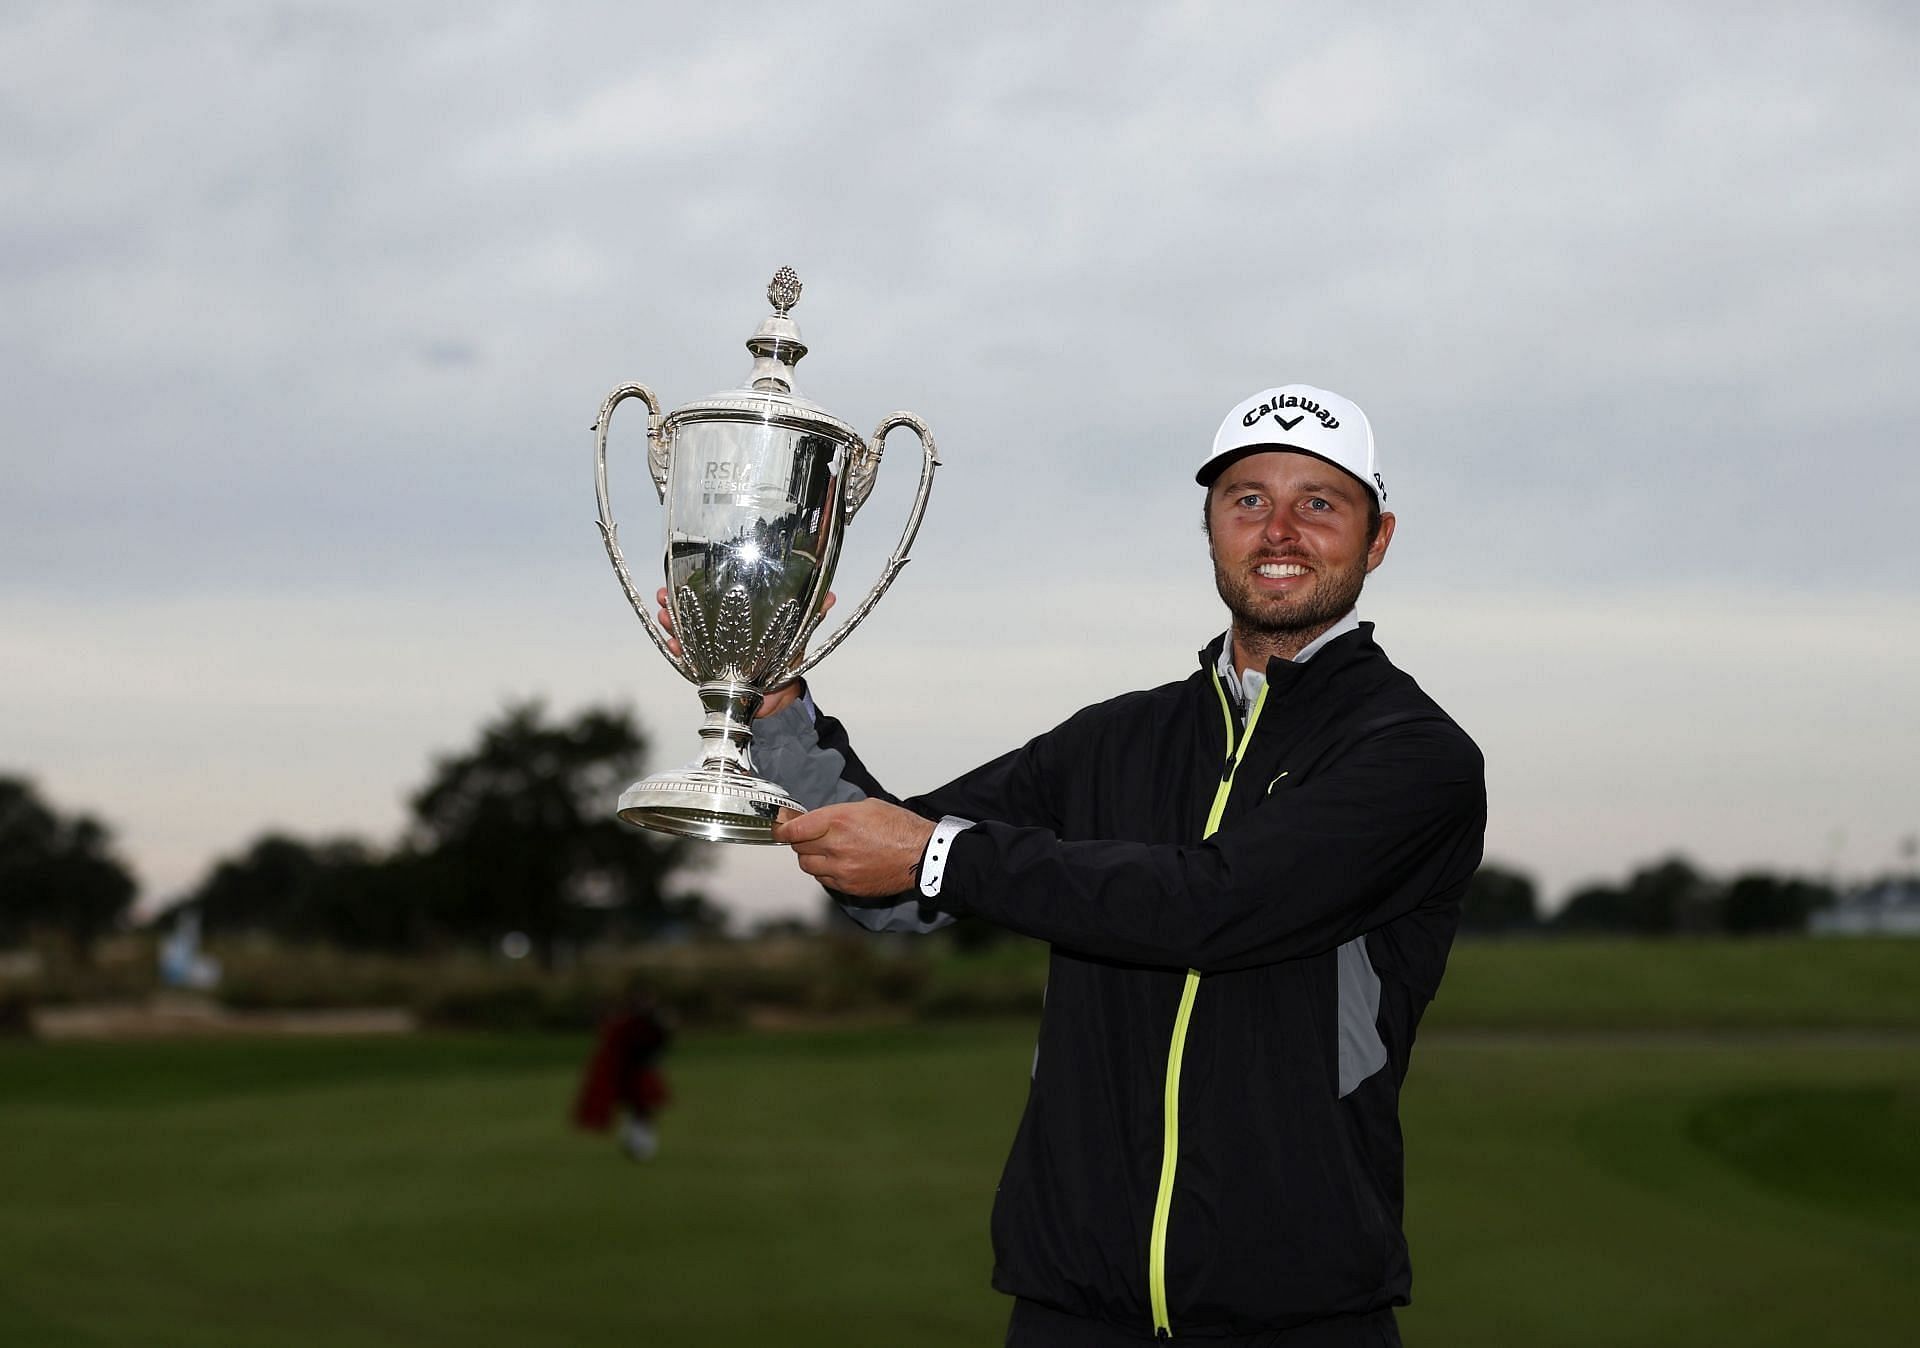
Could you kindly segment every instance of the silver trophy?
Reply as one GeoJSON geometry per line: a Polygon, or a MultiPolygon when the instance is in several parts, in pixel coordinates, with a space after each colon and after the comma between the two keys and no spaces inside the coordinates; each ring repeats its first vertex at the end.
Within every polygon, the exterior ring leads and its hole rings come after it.
{"type": "Polygon", "coordinates": [[[655,395],[642,384],[622,384],[605,399],[596,422],[596,486],[602,539],[623,590],[662,655],[696,687],[705,712],[699,763],[637,781],[619,797],[618,816],[641,827],[715,841],[766,844],[776,820],[803,810],[784,789],[754,773],[750,749],[753,715],[768,692],[804,674],[840,644],[873,608],[907,560],[939,462],[929,428],[911,413],[895,412],[865,441],[847,424],[793,391],[793,368],[808,351],[790,314],[802,288],[791,268],[781,267],[766,292],[775,311],[745,343],[755,358],[745,386],[685,405],[663,418],[655,395]],[[906,525],[874,586],[842,624],[811,652],[802,656],[822,617],[845,529],[872,492],[887,434],[898,426],[913,429],[923,446],[921,476],[906,525]],[[612,413],[628,397],[648,405],[648,467],[665,510],[664,565],[669,610],[682,653],[675,655],[624,561],[608,496],[607,437],[612,413]]]}

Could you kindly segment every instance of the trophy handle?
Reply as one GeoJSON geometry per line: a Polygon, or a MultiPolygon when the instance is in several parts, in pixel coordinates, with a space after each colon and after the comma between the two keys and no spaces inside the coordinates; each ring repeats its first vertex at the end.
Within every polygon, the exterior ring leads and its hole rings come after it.
{"type": "Polygon", "coordinates": [[[907,561],[927,504],[934,474],[941,463],[929,427],[916,415],[902,411],[891,414],[880,423],[870,441],[857,447],[852,453],[846,494],[843,498],[843,524],[850,521],[870,495],[884,449],[885,438],[891,430],[903,426],[913,430],[921,442],[923,457],[919,484],[902,533],[874,585],[853,612],[816,650],[803,658],[775,688],[799,678],[832,652],[870,612],[907,561]]]}
{"type": "Polygon", "coordinates": [[[662,434],[662,417],[657,399],[646,386],[637,383],[618,386],[604,402],[593,428],[596,434],[595,483],[599,515],[598,523],[606,550],[626,597],[660,652],[682,676],[697,684],[700,680],[684,657],[674,655],[668,644],[669,639],[637,589],[618,544],[617,531],[609,499],[607,469],[607,438],[613,410],[625,399],[637,397],[649,407],[648,440],[648,466],[660,500],[665,503],[669,458],[662,434]]]}

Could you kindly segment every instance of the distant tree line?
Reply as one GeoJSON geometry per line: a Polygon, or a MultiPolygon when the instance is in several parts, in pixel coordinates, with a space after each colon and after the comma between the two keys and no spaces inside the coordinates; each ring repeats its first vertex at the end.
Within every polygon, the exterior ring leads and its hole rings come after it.
{"type": "Polygon", "coordinates": [[[138,887],[131,873],[113,852],[108,828],[87,814],[64,816],[42,797],[32,782],[20,777],[0,776],[0,946],[16,946],[43,932],[61,937],[84,959],[99,937],[122,922],[136,895],[138,887]]]}
{"type": "MultiPolygon", "coordinates": [[[[409,799],[410,821],[401,838],[386,848],[355,838],[304,838],[278,830],[257,837],[237,853],[217,860],[197,886],[158,919],[193,908],[209,936],[248,934],[398,953],[496,942],[516,931],[545,963],[568,943],[643,940],[674,930],[717,928],[723,917],[704,895],[672,887],[675,876],[710,859],[687,842],[632,828],[613,817],[612,803],[644,762],[647,741],[628,712],[590,708],[569,721],[551,721],[538,701],[507,706],[466,751],[441,758],[409,799]]],[[[15,944],[37,933],[61,934],[83,952],[98,936],[124,922],[137,891],[134,879],[110,851],[107,829],[88,817],[62,818],[23,780],[0,777],[0,944],[15,944]]]]}
{"type": "Polygon", "coordinates": [[[1463,932],[1510,934],[1528,931],[1652,935],[1699,933],[1756,934],[1804,930],[1810,913],[1833,904],[1837,895],[1827,884],[1802,878],[1749,871],[1726,882],[1709,876],[1681,857],[1671,857],[1634,870],[1623,883],[1591,885],[1578,889],[1551,917],[1542,912],[1532,878],[1494,863],[1483,865],[1471,883],[1463,905],[1463,932]]]}
{"type": "MultiPolygon", "coordinates": [[[[718,929],[723,916],[702,893],[675,888],[676,877],[712,860],[706,849],[619,823],[609,808],[622,787],[640,772],[647,745],[641,729],[627,711],[587,709],[570,720],[552,720],[538,701],[507,706],[462,753],[439,758],[409,800],[410,820],[400,839],[385,847],[355,838],[306,838],[274,830],[215,862],[197,886],[158,920],[191,907],[208,935],[260,934],[291,941],[400,953],[493,943],[517,931],[544,962],[570,944],[649,940],[665,933],[718,929]]],[[[1622,883],[1584,886],[1551,916],[1544,913],[1532,877],[1492,862],[1479,869],[1464,900],[1463,931],[1470,933],[1765,933],[1803,930],[1811,912],[1835,902],[1833,890],[1817,881],[1756,871],[1718,880],[1677,856],[1633,870],[1622,883]]],[[[24,778],[0,775],[0,947],[54,935],[83,957],[99,937],[125,923],[138,889],[134,878],[113,851],[110,829],[88,814],[62,814],[24,778]]],[[[956,939],[969,946],[993,942],[1000,930],[970,921],[955,928],[956,939]]]]}
{"type": "Polygon", "coordinates": [[[277,833],[259,837],[240,855],[222,860],[184,902],[197,909],[209,936],[257,932],[294,940],[404,953],[462,944],[490,944],[517,932],[546,964],[567,944],[650,939],[670,930],[717,927],[722,916],[702,894],[671,890],[671,877],[709,859],[686,841],[635,829],[614,817],[611,803],[641,770],[647,743],[631,714],[590,708],[569,721],[549,721],[539,702],[509,706],[481,731],[473,748],[435,761],[427,780],[409,798],[411,822],[397,845],[380,850],[353,839],[307,841],[277,833]]]}

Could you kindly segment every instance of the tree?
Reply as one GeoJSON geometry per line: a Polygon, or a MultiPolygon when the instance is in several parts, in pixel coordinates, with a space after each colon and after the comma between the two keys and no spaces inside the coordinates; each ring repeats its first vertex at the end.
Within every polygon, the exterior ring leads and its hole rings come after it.
{"type": "Polygon", "coordinates": [[[1551,925],[1558,930],[1584,931],[1621,931],[1634,929],[1625,892],[1608,885],[1593,885],[1576,890],[1552,918],[1551,925]]]}
{"type": "Polygon", "coordinates": [[[208,935],[258,931],[291,940],[315,940],[351,948],[407,951],[420,949],[432,936],[416,859],[406,855],[384,857],[358,839],[340,838],[311,843],[280,833],[267,833],[257,838],[240,857],[221,860],[185,903],[199,908],[208,935]]]}
{"type": "Polygon", "coordinates": [[[268,833],[257,837],[239,857],[221,859],[186,901],[200,910],[204,931],[210,936],[255,931],[289,936],[317,871],[323,863],[314,846],[281,833],[268,833]]]}
{"type": "Polygon", "coordinates": [[[1723,918],[1726,931],[1738,934],[1805,930],[1809,916],[1813,911],[1832,905],[1835,895],[1827,885],[1792,877],[1781,877],[1760,873],[1750,873],[1736,878],[1728,888],[1724,903],[1723,918]]]}
{"type": "Polygon", "coordinates": [[[414,850],[419,854],[435,923],[444,929],[489,942],[507,931],[523,931],[549,964],[560,941],[606,935],[649,936],[675,925],[717,925],[716,914],[699,896],[669,896],[665,885],[673,871],[708,860],[684,840],[634,829],[612,814],[619,792],[640,770],[647,744],[630,713],[587,709],[569,723],[548,723],[541,702],[509,705],[495,721],[483,727],[474,749],[438,761],[427,784],[412,797],[414,850]]]}
{"type": "Polygon", "coordinates": [[[1468,932],[1506,932],[1531,929],[1538,925],[1539,917],[1536,886],[1530,876],[1494,864],[1483,864],[1471,880],[1463,905],[1461,929],[1468,932]]]}
{"type": "Polygon", "coordinates": [[[1606,930],[1648,934],[1707,931],[1719,926],[1720,888],[1681,857],[1672,857],[1634,872],[1623,889],[1597,885],[1577,892],[1554,918],[1553,926],[1566,930],[1606,930]]]}
{"type": "Polygon", "coordinates": [[[53,931],[65,935],[84,959],[97,939],[121,921],[134,900],[138,888],[128,869],[112,854],[110,830],[89,815],[62,816],[41,798],[32,783],[22,778],[0,776],[0,943],[16,943],[34,931],[53,931]]]}

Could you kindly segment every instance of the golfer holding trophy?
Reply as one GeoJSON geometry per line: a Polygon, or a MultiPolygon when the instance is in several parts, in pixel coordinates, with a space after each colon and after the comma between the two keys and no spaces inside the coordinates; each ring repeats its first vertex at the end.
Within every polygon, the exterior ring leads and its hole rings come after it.
{"type": "Polygon", "coordinates": [[[700,763],[637,781],[619,797],[618,816],[642,827],[713,841],[770,844],[774,823],[803,809],[786,790],[754,773],[751,750],[753,716],[768,692],[802,676],[842,642],[881,598],[905,562],[925,509],[938,459],[928,427],[909,412],[886,416],[870,439],[794,390],[794,367],[808,351],[791,316],[802,289],[796,273],[782,266],[766,291],[774,311],[745,343],[755,358],[745,386],[685,405],[664,418],[654,394],[643,384],[623,384],[607,396],[595,424],[599,524],[606,550],[627,598],[664,657],[694,685],[705,711],[700,763]],[[887,434],[900,426],[915,431],[923,450],[920,480],[904,529],[872,589],[846,620],[809,654],[802,655],[824,616],[844,533],[873,490],[887,434]],[[613,411],[631,397],[648,406],[648,467],[665,511],[665,588],[677,653],[634,582],[620,548],[608,493],[607,438],[613,411]]]}
{"type": "MultiPolygon", "coordinates": [[[[863,765],[844,725],[814,702],[784,698],[759,723],[761,752],[793,794],[750,776],[747,725],[821,616],[841,527],[865,497],[880,450],[790,392],[798,341],[785,314],[798,288],[775,285],[776,313],[754,337],[754,389],[683,408],[654,431],[654,475],[668,501],[668,613],[708,710],[708,759],[696,770],[643,781],[621,799],[625,818],[700,836],[777,840],[869,930],[926,932],[973,917],[1049,943],[1047,989],[1024,1115],[993,1200],[994,1287],[1013,1298],[1007,1348],[1126,1348],[1154,1342],[1209,1348],[1397,1348],[1396,1308],[1410,1301],[1399,1099],[1423,1010],[1437,991],[1486,829],[1484,762],[1472,739],[1386,655],[1357,609],[1366,578],[1385,560],[1396,527],[1369,417],[1348,397],[1306,384],[1283,383],[1242,396],[1207,440],[1179,446],[1164,485],[1202,494],[1209,562],[1230,623],[1200,617],[1204,645],[1186,678],[1094,701],[1052,729],[921,796],[892,796],[863,765]]],[[[886,587],[918,522],[935,458],[922,426],[897,416],[922,434],[927,466],[902,545],[855,620],[886,587]]],[[[619,558],[602,488],[602,527],[631,603],[650,620],[619,558]]]]}

